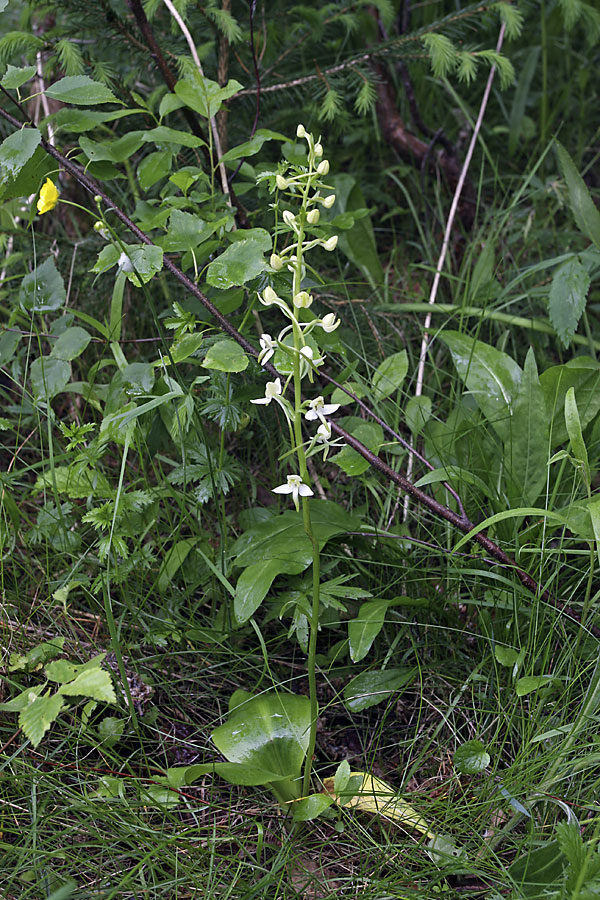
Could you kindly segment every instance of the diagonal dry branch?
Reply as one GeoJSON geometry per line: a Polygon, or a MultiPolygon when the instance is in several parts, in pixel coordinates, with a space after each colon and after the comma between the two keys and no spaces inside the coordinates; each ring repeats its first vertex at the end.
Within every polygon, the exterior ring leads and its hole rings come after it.
{"type": "MultiPolygon", "coordinates": [[[[457,513],[440,503],[416,486],[401,474],[393,470],[386,462],[332,420],[332,430],[369,462],[370,466],[403,490],[421,505],[430,510],[433,514],[449,523],[464,534],[471,532],[476,526],[463,512],[457,513]]],[[[141,243],[153,246],[153,242],[81,167],[65,156],[42,137],[42,147],[92,195],[99,195],[116,216],[141,243]]],[[[575,621],[581,621],[578,612],[561,601],[553,597],[530,575],[519,567],[514,560],[498,545],[482,532],[476,532],[471,538],[504,567],[512,569],[523,585],[530,591],[553,605],[575,621]]],[[[199,289],[196,284],[165,255],[164,266],[182,285],[202,303],[219,327],[239,344],[250,356],[258,357],[258,351],[228,320],[199,289]]],[[[0,106],[0,117],[19,130],[23,124],[0,106]]],[[[361,401],[360,405],[363,410],[390,431],[383,421],[361,401]]],[[[270,363],[262,366],[274,377],[282,377],[270,363]]],[[[600,628],[592,626],[589,631],[600,637],[600,628]]],[[[16,104],[24,116],[23,108],[11,97],[12,102],[16,104]]],[[[326,376],[326,380],[335,384],[334,380],[326,376]]],[[[342,386],[348,396],[354,396],[342,386]]]]}

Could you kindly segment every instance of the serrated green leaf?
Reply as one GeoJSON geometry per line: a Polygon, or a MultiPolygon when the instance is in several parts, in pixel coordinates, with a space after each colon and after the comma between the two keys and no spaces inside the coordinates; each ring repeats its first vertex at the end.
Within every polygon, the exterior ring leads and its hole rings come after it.
{"type": "Polygon", "coordinates": [[[578,257],[574,256],[555,270],[549,292],[549,314],[550,320],[565,348],[568,347],[576,331],[581,317],[585,309],[587,296],[590,284],[590,277],[587,270],[581,263],[578,257]]]}
{"type": "Polygon", "coordinates": [[[21,711],[19,718],[19,725],[34,747],[38,746],[46,732],[56,719],[64,704],[63,698],[57,694],[52,696],[38,697],[21,711]]]}
{"type": "Polygon", "coordinates": [[[76,75],[74,76],[66,76],[45,90],[46,95],[56,100],[77,105],[92,105],[109,102],[120,102],[111,90],[100,82],[96,82],[86,75],[76,75]]]}
{"type": "Polygon", "coordinates": [[[0,82],[5,89],[17,89],[35,76],[37,70],[35,66],[20,67],[15,67],[9,64],[5,73],[0,82]]]}
{"type": "Polygon", "coordinates": [[[81,671],[74,681],[62,685],[59,689],[59,694],[69,696],[82,696],[108,703],[116,703],[116,696],[109,673],[97,665],[92,668],[81,671]]]}
{"type": "Polygon", "coordinates": [[[228,99],[242,89],[243,85],[233,79],[229,80],[227,84],[222,86],[200,74],[197,70],[188,72],[183,79],[177,82],[174,89],[177,97],[187,105],[205,118],[214,117],[221,107],[223,102],[228,99]]]}

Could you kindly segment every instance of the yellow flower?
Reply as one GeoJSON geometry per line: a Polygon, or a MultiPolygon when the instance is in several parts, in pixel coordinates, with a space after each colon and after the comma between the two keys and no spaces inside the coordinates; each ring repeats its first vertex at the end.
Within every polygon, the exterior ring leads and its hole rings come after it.
{"type": "Polygon", "coordinates": [[[56,187],[49,177],[40,190],[40,195],[37,202],[37,210],[40,215],[52,210],[57,205],[59,193],[56,187]]]}

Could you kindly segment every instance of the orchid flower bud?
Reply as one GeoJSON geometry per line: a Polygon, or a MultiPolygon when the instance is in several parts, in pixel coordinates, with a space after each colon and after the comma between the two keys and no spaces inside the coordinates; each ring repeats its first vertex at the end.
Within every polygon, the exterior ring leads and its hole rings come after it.
{"type": "Polygon", "coordinates": [[[336,247],[338,242],[338,235],[334,235],[323,242],[321,246],[328,252],[334,251],[336,247]]]}
{"type": "Polygon", "coordinates": [[[298,124],[296,133],[298,138],[305,138],[307,133],[303,125],[302,124],[298,124]]]}
{"type": "Polygon", "coordinates": [[[320,211],[316,208],[307,213],[307,222],[311,225],[315,225],[319,222],[320,216],[320,211]]]}
{"type": "Polygon", "coordinates": [[[306,291],[301,291],[295,295],[293,299],[294,306],[297,308],[308,308],[312,305],[313,297],[306,291]]]}
{"type": "Polygon", "coordinates": [[[295,229],[296,219],[293,213],[289,210],[285,210],[282,215],[284,221],[290,228],[295,229]]]}
{"type": "Polygon", "coordinates": [[[283,261],[279,255],[275,253],[273,253],[270,258],[270,264],[273,269],[277,271],[281,270],[283,266],[283,261]]]}
{"type": "Polygon", "coordinates": [[[334,313],[330,312],[321,319],[319,324],[326,333],[330,333],[337,329],[341,322],[339,318],[337,320],[334,313]]]}
{"type": "Polygon", "coordinates": [[[263,304],[268,306],[274,304],[279,299],[276,293],[271,286],[267,286],[263,293],[263,297],[259,298],[263,304]]]}
{"type": "Polygon", "coordinates": [[[288,188],[288,181],[280,174],[276,174],[276,185],[280,190],[284,190],[288,188]]]}
{"type": "Polygon", "coordinates": [[[319,164],[317,168],[317,172],[320,176],[324,176],[328,174],[330,166],[328,160],[322,160],[319,164]]]}
{"type": "Polygon", "coordinates": [[[326,209],[330,209],[333,205],[335,202],[335,196],[336,195],[333,194],[329,195],[323,199],[322,204],[326,209]]]}
{"type": "Polygon", "coordinates": [[[315,145],[314,150],[314,154],[316,158],[320,158],[323,154],[323,148],[321,143],[320,142],[315,145]]]}

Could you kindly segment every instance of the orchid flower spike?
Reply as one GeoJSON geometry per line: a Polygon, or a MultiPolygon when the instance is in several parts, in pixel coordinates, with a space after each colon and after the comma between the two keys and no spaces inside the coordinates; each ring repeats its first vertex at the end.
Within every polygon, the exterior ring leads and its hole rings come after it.
{"type": "Polygon", "coordinates": [[[323,396],[319,396],[309,402],[309,408],[305,414],[305,418],[309,421],[314,421],[318,419],[324,424],[326,424],[325,416],[331,415],[339,409],[340,404],[325,404],[323,396]]]}
{"type": "Polygon", "coordinates": [[[288,475],[286,484],[277,487],[273,489],[273,493],[284,494],[291,494],[296,510],[299,511],[299,496],[304,497],[313,496],[314,493],[308,485],[304,484],[300,475],[288,475]]]}
{"type": "Polygon", "coordinates": [[[281,381],[278,377],[274,382],[267,382],[265,390],[265,397],[256,399],[249,401],[255,404],[269,405],[272,399],[278,400],[277,399],[282,393],[282,388],[281,381]]]}
{"type": "Polygon", "coordinates": [[[258,356],[258,363],[263,365],[267,363],[269,359],[273,356],[275,351],[277,348],[277,342],[273,340],[269,334],[265,333],[260,336],[259,342],[261,349],[261,351],[258,356]]]}

